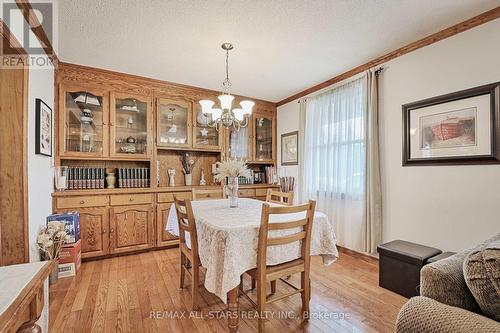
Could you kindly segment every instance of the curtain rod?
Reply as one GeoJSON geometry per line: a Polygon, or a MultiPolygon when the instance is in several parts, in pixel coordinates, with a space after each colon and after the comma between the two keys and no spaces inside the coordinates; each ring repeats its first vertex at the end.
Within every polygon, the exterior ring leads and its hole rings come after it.
{"type": "MultiPolygon", "coordinates": [[[[374,73],[378,78],[385,68],[381,66],[379,67],[374,69],[374,73]]],[[[303,98],[299,98],[297,101],[297,103],[300,103],[301,99],[302,100],[306,102],[307,101],[307,97],[303,98]]]]}

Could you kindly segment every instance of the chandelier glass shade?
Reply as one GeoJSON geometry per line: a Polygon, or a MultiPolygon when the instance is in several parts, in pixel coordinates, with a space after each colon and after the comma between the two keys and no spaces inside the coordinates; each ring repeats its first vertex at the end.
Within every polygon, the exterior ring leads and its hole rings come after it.
{"type": "Polygon", "coordinates": [[[233,128],[238,131],[240,128],[248,125],[249,119],[252,113],[252,109],[255,104],[253,101],[245,100],[240,102],[240,107],[236,108],[232,108],[232,104],[234,99],[234,96],[230,94],[231,83],[229,79],[228,60],[229,50],[233,49],[233,45],[229,43],[222,44],[222,49],[226,51],[226,77],[223,83],[224,92],[220,95],[218,97],[220,108],[214,107],[215,102],[211,100],[200,100],[199,102],[201,106],[203,115],[210,120],[206,123],[211,127],[215,127],[218,131],[221,125],[229,128],[233,128]]]}

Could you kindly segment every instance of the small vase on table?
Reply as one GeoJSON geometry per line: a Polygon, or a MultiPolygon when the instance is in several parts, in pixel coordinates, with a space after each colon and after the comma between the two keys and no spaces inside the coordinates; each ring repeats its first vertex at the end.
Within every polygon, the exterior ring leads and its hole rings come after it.
{"type": "Polygon", "coordinates": [[[230,208],[234,208],[238,207],[238,190],[239,186],[238,181],[238,177],[233,177],[231,176],[227,178],[226,193],[228,197],[230,204],[230,208]]]}

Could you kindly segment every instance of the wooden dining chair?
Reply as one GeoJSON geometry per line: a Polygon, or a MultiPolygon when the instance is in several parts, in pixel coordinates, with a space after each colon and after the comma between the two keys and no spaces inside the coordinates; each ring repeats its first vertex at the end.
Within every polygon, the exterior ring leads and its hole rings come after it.
{"type": "Polygon", "coordinates": [[[247,272],[257,283],[257,300],[256,304],[245,292],[244,294],[257,308],[259,314],[258,331],[263,333],[265,322],[261,315],[265,312],[266,305],[297,293],[301,293],[302,299],[302,310],[305,320],[308,317],[304,315],[309,312],[309,304],[311,292],[310,281],[310,253],[312,226],[316,202],[311,200],[307,204],[285,207],[272,207],[267,203],[263,203],[258,243],[257,268],[251,270],[247,272]],[[267,248],[271,246],[278,246],[300,241],[301,250],[299,258],[285,263],[270,266],[266,265],[267,253],[267,248]],[[305,212],[305,218],[279,222],[270,222],[270,216],[296,213],[305,212]],[[281,281],[294,289],[292,292],[277,296],[275,295],[277,279],[281,281]],[[297,273],[301,273],[301,285],[299,289],[283,278],[297,273]],[[296,233],[289,233],[285,236],[273,237],[269,236],[269,231],[283,231],[296,228],[296,233]],[[271,283],[271,294],[266,296],[266,287],[267,283],[271,283]]]}
{"type": "Polygon", "coordinates": [[[271,189],[267,190],[266,198],[266,202],[273,203],[281,204],[290,206],[293,205],[294,192],[285,192],[275,191],[271,189]]]}
{"type": "Polygon", "coordinates": [[[224,197],[224,193],[223,188],[211,189],[199,189],[193,188],[192,191],[192,196],[193,200],[206,200],[219,199],[223,199],[224,197]]]}
{"type": "Polygon", "coordinates": [[[192,307],[192,310],[198,309],[198,305],[200,278],[200,262],[198,248],[196,225],[192,209],[191,201],[188,199],[183,200],[175,198],[175,206],[178,220],[179,230],[179,237],[180,269],[180,289],[184,288],[184,281],[186,272],[190,275],[191,279],[192,307]],[[186,233],[189,233],[190,244],[187,244],[186,239],[186,233]]]}

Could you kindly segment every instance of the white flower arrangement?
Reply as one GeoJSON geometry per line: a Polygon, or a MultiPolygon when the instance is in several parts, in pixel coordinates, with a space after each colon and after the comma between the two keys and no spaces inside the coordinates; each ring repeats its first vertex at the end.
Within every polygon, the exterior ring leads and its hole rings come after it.
{"type": "Polygon", "coordinates": [[[227,177],[237,177],[242,176],[247,178],[251,178],[251,172],[248,168],[245,160],[241,159],[233,158],[235,159],[228,159],[221,162],[216,162],[217,168],[217,173],[214,177],[216,181],[224,182],[227,177]]]}
{"type": "Polygon", "coordinates": [[[61,248],[65,243],[69,242],[70,238],[67,234],[65,230],[65,222],[55,221],[50,221],[47,226],[41,229],[37,237],[36,244],[40,250],[42,255],[44,259],[49,260],[58,259],[61,248]]]}

